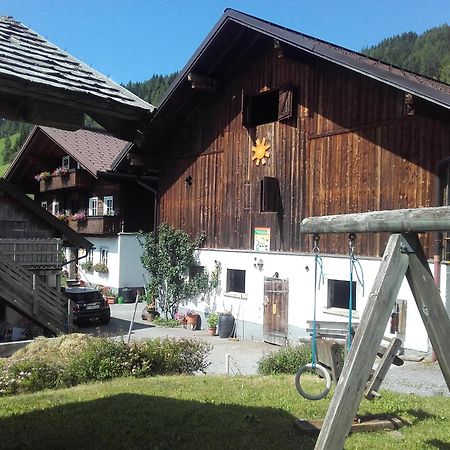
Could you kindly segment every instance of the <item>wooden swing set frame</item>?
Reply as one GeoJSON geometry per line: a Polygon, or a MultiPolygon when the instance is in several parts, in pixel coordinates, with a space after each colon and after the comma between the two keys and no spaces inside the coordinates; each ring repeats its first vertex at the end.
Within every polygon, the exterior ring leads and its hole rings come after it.
{"type": "Polygon", "coordinates": [[[450,230],[450,207],[436,207],[372,212],[357,214],[338,215],[306,218],[301,222],[301,233],[316,234],[340,233],[383,232],[391,233],[375,280],[349,352],[346,358],[315,446],[315,450],[340,450],[344,448],[345,440],[351,429],[353,421],[365,392],[368,380],[401,285],[405,276],[409,284],[447,385],[450,391],[450,320],[435,283],[426,257],[418,236],[419,232],[437,231],[441,232],[450,230]]]}

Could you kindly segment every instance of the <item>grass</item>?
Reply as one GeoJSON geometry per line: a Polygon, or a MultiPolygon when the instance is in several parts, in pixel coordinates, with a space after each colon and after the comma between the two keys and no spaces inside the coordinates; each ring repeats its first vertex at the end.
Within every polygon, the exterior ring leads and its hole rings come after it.
{"type": "Polygon", "coordinates": [[[3,177],[4,173],[5,173],[9,166],[9,164],[2,164],[4,165],[0,165],[0,177],[3,177]]]}
{"type": "MultiPolygon", "coordinates": [[[[164,376],[142,379],[124,378],[105,383],[94,383],[61,390],[0,398],[1,449],[42,449],[54,448],[77,449],[121,449],[149,448],[156,449],[290,449],[299,448],[307,450],[314,448],[314,439],[302,435],[294,426],[295,418],[323,418],[330,398],[315,402],[305,400],[296,393],[292,376],[283,375],[274,377],[164,376]]],[[[429,398],[383,392],[383,397],[372,402],[363,401],[359,413],[391,413],[406,419],[412,425],[397,431],[357,434],[347,437],[345,449],[450,449],[450,403],[448,398],[440,397],[429,398]]]]}

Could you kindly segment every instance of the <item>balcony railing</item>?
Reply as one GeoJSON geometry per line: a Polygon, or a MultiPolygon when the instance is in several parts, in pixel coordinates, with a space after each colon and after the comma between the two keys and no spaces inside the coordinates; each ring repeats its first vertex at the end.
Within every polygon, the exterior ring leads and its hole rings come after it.
{"type": "Polygon", "coordinates": [[[84,170],[74,170],[67,173],[68,174],[58,175],[52,176],[40,181],[40,192],[45,192],[55,190],[70,188],[88,188],[92,186],[93,180],[92,176],[88,172],[84,170]]]}
{"type": "Polygon", "coordinates": [[[120,232],[121,218],[117,216],[87,216],[85,220],[81,221],[69,221],[68,223],[70,227],[76,231],[81,234],[90,235],[107,235],[116,234],[120,232]]]}
{"type": "Polygon", "coordinates": [[[55,238],[51,239],[0,239],[0,254],[16,263],[29,269],[60,269],[65,262],[62,250],[62,240],[55,238]]]}

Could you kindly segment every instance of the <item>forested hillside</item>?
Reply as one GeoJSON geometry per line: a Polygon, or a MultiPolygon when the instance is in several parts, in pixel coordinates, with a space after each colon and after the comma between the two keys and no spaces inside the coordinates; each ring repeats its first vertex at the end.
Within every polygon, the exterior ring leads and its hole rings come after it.
{"type": "Polygon", "coordinates": [[[420,35],[413,32],[408,32],[386,39],[374,46],[364,48],[361,52],[369,56],[392,64],[426,76],[440,80],[450,84],[450,26],[446,24],[429,30],[420,35]]]}
{"type": "Polygon", "coordinates": [[[150,79],[143,82],[128,82],[124,87],[146,101],[156,106],[159,102],[162,96],[176,76],[177,72],[167,75],[153,75],[150,79]]]}

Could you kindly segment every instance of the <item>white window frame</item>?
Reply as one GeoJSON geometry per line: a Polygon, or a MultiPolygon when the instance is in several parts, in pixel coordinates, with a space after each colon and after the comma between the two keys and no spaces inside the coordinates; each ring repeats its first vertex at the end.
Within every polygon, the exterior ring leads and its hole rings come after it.
{"type": "Polygon", "coordinates": [[[88,216],[97,216],[98,214],[98,197],[90,197],[89,199],[88,216]]]}
{"type": "Polygon", "coordinates": [[[108,216],[113,216],[114,214],[114,210],[113,205],[114,207],[113,200],[113,196],[104,196],[103,201],[103,215],[108,216]]]}
{"type": "Polygon", "coordinates": [[[108,248],[106,247],[101,247],[99,251],[100,255],[100,263],[102,263],[106,265],[107,267],[108,263],[108,248]]]}
{"type": "Polygon", "coordinates": [[[41,207],[46,210],[48,210],[48,205],[47,201],[42,201],[41,203],[41,207]]]}
{"type": "Polygon", "coordinates": [[[70,156],[67,155],[62,157],[62,162],[61,166],[67,169],[71,168],[70,167],[70,156]]]}
{"type": "Polygon", "coordinates": [[[77,166],[76,167],[78,170],[83,169],[83,166],[78,162],[77,161],[77,166]]]}
{"type": "Polygon", "coordinates": [[[52,214],[56,216],[60,214],[59,203],[58,201],[54,200],[52,203],[52,214]]]}
{"type": "Polygon", "coordinates": [[[87,260],[89,262],[93,262],[94,258],[94,250],[92,247],[87,253],[86,261],[87,260]]]}

